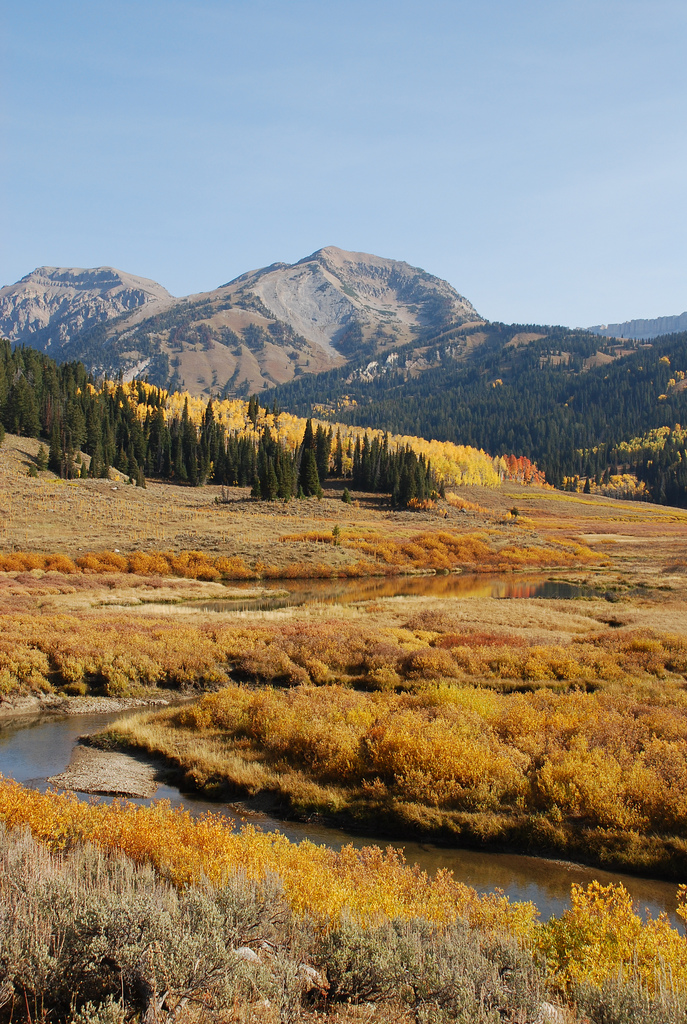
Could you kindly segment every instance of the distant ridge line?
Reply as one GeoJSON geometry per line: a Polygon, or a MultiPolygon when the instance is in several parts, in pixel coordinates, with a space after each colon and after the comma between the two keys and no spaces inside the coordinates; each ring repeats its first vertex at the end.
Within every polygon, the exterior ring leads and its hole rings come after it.
{"type": "Polygon", "coordinates": [[[635,319],[619,323],[593,326],[587,329],[598,335],[609,338],[621,338],[631,340],[648,340],[666,334],[678,333],[687,330],[687,311],[677,316],[668,316],[651,319],[635,319]]]}

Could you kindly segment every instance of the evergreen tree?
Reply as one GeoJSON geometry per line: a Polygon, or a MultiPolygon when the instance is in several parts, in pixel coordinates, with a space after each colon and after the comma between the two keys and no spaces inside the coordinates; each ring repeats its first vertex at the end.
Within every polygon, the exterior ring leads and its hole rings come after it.
{"type": "Polygon", "coordinates": [[[48,460],[48,469],[58,475],[62,476],[64,471],[63,462],[63,454],[59,426],[56,418],[53,422],[50,441],[48,460]]]}
{"type": "Polygon", "coordinates": [[[317,474],[317,465],[315,453],[315,441],[311,419],[307,419],[303,439],[300,448],[300,462],[298,478],[299,486],[306,496],[316,493],[319,488],[319,474],[317,489],[312,490],[311,469],[311,460],[315,467],[315,471],[317,474]]]}
{"type": "Polygon", "coordinates": [[[321,497],[322,491],[319,478],[315,453],[311,448],[304,452],[301,464],[300,482],[303,494],[306,497],[316,495],[321,497]]]}
{"type": "Polygon", "coordinates": [[[316,462],[320,483],[323,483],[327,476],[329,471],[329,463],[332,441],[331,427],[328,433],[322,425],[318,425],[314,439],[314,444],[316,456],[316,462]]]}
{"type": "Polygon", "coordinates": [[[11,386],[5,403],[4,424],[11,433],[25,436],[34,437],[40,436],[40,422],[34,389],[30,385],[23,374],[18,374],[11,386]]]}
{"type": "Polygon", "coordinates": [[[337,431],[334,459],[334,474],[339,480],[343,475],[343,451],[340,427],[337,431]]]}

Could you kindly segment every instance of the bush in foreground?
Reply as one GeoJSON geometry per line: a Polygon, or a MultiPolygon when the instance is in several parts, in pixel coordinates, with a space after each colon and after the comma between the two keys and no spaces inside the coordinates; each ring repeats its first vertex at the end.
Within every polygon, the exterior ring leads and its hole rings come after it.
{"type": "Polygon", "coordinates": [[[56,855],[24,833],[0,831],[0,910],[4,923],[0,938],[0,1020],[72,1021],[76,1024],[115,1024],[135,1015],[144,1021],[189,1020],[201,1009],[213,1019],[244,1019],[257,1011],[258,1019],[288,1022],[299,1020],[302,1004],[327,1005],[375,1000],[394,1008],[397,1018],[411,1011],[416,1020],[484,1022],[531,1017],[536,1010],[543,984],[541,972],[514,940],[496,940],[461,923],[446,928],[420,919],[386,923],[367,931],[348,917],[326,933],[314,928],[309,915],[294,915],[275,876],[251,880],[238,871],[217,888],[206,882],[176,889],[149,866],[136,865],[126,857],[78,844],[66,854],[56,855]]]}

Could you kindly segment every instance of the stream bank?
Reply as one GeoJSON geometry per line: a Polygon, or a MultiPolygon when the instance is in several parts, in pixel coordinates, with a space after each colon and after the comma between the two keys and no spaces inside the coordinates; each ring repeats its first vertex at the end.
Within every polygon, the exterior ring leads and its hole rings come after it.
{"type": "MultiPolygon", "coordinates": [[[[457,879],[483,893],[501,890],[513,901],[533,901],[544,920],[554,915],[559,916],[570,904],[570,889],[573,882],[584,886],[595,879],[604,885],[621,881],[643,914],[667,913],[674,926],[682,929],[682,921],[675,915],[677,890],[675,884],[655,879],[647,879],[586,867],[580,864],[511,853],[498,853],[442,847],[416,841],[390,840],[385,836],[373,835],[363,836],[316,822],[283,821],[240,805],[211,802],[192,794],[183,794],[157,774],[155,797],[133,797],[134,804],[150,805],[158,799],[168,800],[172,807],[187,810],[194,818],[209,813],[219,815],[236,829],[248,824],[268,832],[280,832],[293,842],[308,841],[338,850],[347,845],[359,848],[373,844],[403,850],[407,861],[432,874],[442,868],[452,870],[457,879]]],[[[103,715],[37,715],[0,721],[0,774],[43,792],[52,787],[49,780],[63,773],[81,736],[99,731],[122,715],[120,711],[103,715]]],[[[113,796],[94,796],[78,792],[79,798],[111,800],[113,796]]]]}

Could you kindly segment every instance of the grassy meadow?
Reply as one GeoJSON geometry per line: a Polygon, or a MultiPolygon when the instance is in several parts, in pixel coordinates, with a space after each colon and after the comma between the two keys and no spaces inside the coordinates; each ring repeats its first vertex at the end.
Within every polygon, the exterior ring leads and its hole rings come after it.
{"type": "MultiPolygon", "coordinates": [[[[248,500],[247,492],[150,483],[142,490],[115,480],[59,481],[49,473],[27,476],[39,442],[7,436],[0,457],[0,716],[63,699],[76,712],[92,699],[183,697],[183,704],[119,721],[94,742],[162,757],[183,787],[220,798],[251,800],[285,815],[344,823],[357,830],[562,856],[681,881],[687,866],[687,514],[681,510],[513,484],[459,488],[433,508],[393,512],[376,496],[355,493],[349,506],[333,486],[318,500],[265,503],[248,500]],[[361,588],[340,605],[313,604],[258,612],[201,610],[204,601],[319,579],[361,588]],[[488,584],[493,575],[526,581],[554,579],[585,586],[585,598],[495,600],[488,584]],[[416,591],[397,597],[391,584],[405,574],[419,576],[416,591]],[[465,578],[464,600],[449,597],[449,584],[465,578]],[[435,574],[423,593],[422,574],[435,574]]],[[[40,794],[5,780],[0,783],[1,856],[0,897],[13,923],[0,951],[0,1019],[33,1021],[232,1020],[536,1021],[552,1000],[560,1021],[613,1024],[687,1021],[687,941],[664,919],[642,923],[622,886],[575,888],[569,912],[543,926],[531,906],[478,895],[445,872],[431,879],[392,852],[326,849],[251,830],[231,832],[218,816],[195,820],[166,806],[90,805],[66,795],[40,794]],[[154,905],[145,918],[124,935],[121,922],[154,905]],[[57,980],[73,970],[73,1007],[57,980]],[[245,959],[226,952],[246,947],[258,957],[245,959]],[[167,921],[184,940],[171,948],[167,921]]]]}

